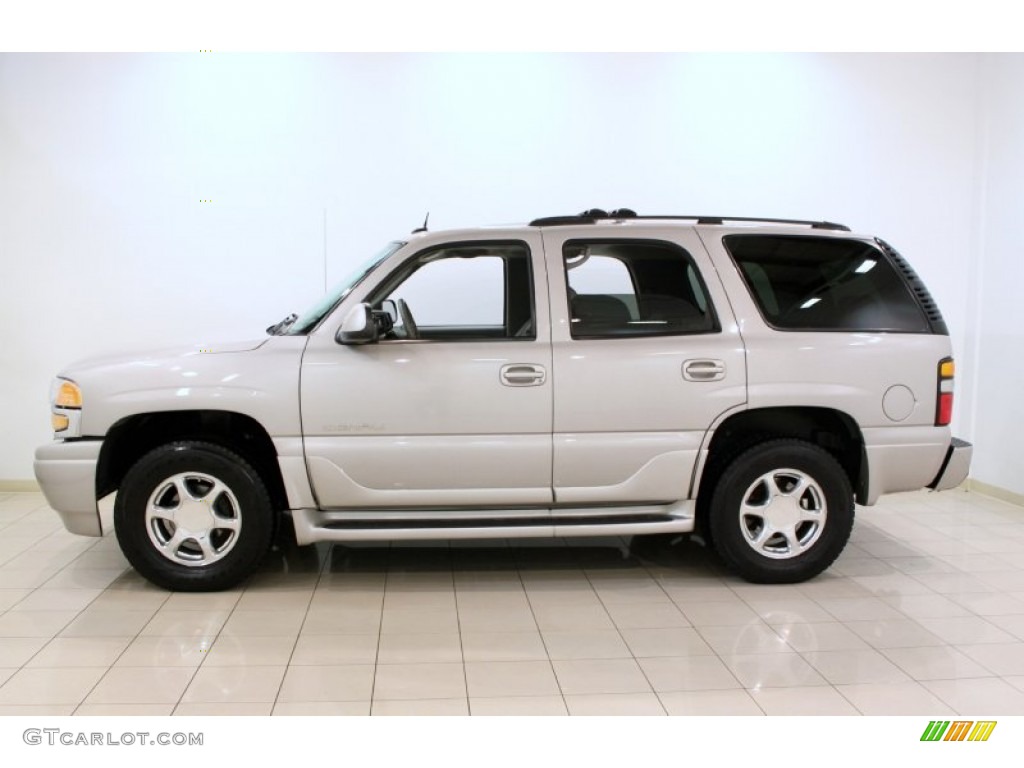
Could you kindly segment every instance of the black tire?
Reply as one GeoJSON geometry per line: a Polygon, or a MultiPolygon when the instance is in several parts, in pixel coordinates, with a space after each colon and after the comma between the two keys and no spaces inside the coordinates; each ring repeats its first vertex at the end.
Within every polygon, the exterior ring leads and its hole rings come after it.
{"type": "Polygon", "coordinates": [[[828,568],[840,554],[848,541],[854,521],[854,499],[849,478],[833,456],[817,446],[800,440],[782,439],[763,443],[747,450],[730,463],[716,484],[711,498],[709,524],[716,551],[729,568],[748,581],[759,583],[796,583],[812,578],[828,568]]]}
{"type": "Polygon", "coordinates": [[[270,547],[274,528],[273,511],[268,492],[256,470],[238,455],[218,445],[185,440],[161,446],[144,455],[127,473],[117,494],[114,509],[115,532],[123,554],[141,575],[164,589],[194,592],[229,589],[253,572],[270,547]]]}
{"type": "Polygon", "coordinates": [[[702,483],[707,482],[707,486],[710,490],[705,494],[702,489],[698,497],[696,512],[696,526],[694,532],[706,549],[716,551],[710,524],[711,514],[711,497],[723,472],[741,455],[752,446],[759,445],[772,439],[770,435],[754,433],[746,436],[742,442],[730,444],[716,450],[708,460],[703,471],[702,483]]]}

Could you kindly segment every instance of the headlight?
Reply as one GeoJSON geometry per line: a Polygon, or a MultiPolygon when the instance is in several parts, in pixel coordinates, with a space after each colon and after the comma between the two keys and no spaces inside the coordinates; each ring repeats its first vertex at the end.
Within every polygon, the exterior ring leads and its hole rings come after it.
{"type": "Polygon", "coordinates": [[[54,402],[54,406],[60,408],[65,408],[80,409],[82,406],[82,398],[81,391],[77,384],[69,380],[59,380],[59,385],[54,402]]]}
{"type": "Polygon", "coordinates": [[[80,414],[83,400],[81,390],[77,384],[67,379],[56,379],[51,389],[51,423],[54,433],[60,433],[60,437],[78,437],[80,432],[80,414]]]}

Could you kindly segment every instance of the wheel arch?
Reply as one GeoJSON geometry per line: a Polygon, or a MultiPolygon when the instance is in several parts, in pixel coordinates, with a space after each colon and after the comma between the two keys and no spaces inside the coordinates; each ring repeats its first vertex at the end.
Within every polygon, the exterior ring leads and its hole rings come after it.
{"type": "Polygon", "coordinates": [[[820,407],[792,407],[788,406],[751,409],[729,415],[718,424],[707,442],[705,456],[694,484],[699,515],[701,510],[707,503],[721,474],[733,459],[758,443],[781,438],[798,439],[820,447],[835,458],[846,473],[857,501],[864,504],[868,491],[868,466],[862,433],[855,420],[843,411],[820,407]]]}
{"type": "Polygon", "coordinates": [[[104,438],[97,466],[96,481],[96,497],[101,498],[117,490],[131,466],[148,452],[161,445],[177,441],[192,440],[215,444],[239,454],[255,468],[266,485],[273,507],[277,511],[286,510],[289,505],[274,443],[264,427],[252,417],[232,411],[208,410],[186,410],[137,414],[122,419],[113,425],[104,438]]]}

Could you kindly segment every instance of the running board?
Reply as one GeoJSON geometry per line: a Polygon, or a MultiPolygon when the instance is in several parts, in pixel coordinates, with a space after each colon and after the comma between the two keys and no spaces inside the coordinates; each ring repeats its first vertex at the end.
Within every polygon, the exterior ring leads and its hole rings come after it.
{"type": "Polygon", "coordinates": [[[694,530],[692,502],[684,501],[673,504],[635,507],[481,510],[434,510],[415,512],[404,510],[370,510],[324,511],[312,509],[300,509],[291,511],[298,545],[304,545],[322,541],[425,540],[586,536],[614,536],[668,533],[688,533],[694,530]]]}

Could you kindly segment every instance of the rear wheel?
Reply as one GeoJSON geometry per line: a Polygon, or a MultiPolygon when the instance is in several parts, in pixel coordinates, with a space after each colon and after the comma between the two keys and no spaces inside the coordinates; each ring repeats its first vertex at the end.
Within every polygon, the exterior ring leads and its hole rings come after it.
{"type": "Polygon", "coordinates": [[[140,574],[162,588],[183,591],[215,591],[231,587],[251,573],[270,547],[273,531],[273,516],[269,495],[257,472],[238,455],[217,445],[192,441],[167,444],[148,453],[127,472],[116,498],[114,513],[116,534],[123,553],[140,574]]]}
{"type": "Polygon", "coordinates": [[[830,566],[840,554],[850,536],[854,518],[853,493],[846,473],[831,454],[817,446],[803,441],[786,439],[763,443],[748,450],[732,461],[719,478],[711,498],[709,525],[716,550],[730,568],[747,580],[760,583],[792,583],[812,578],[830,566]]]}

